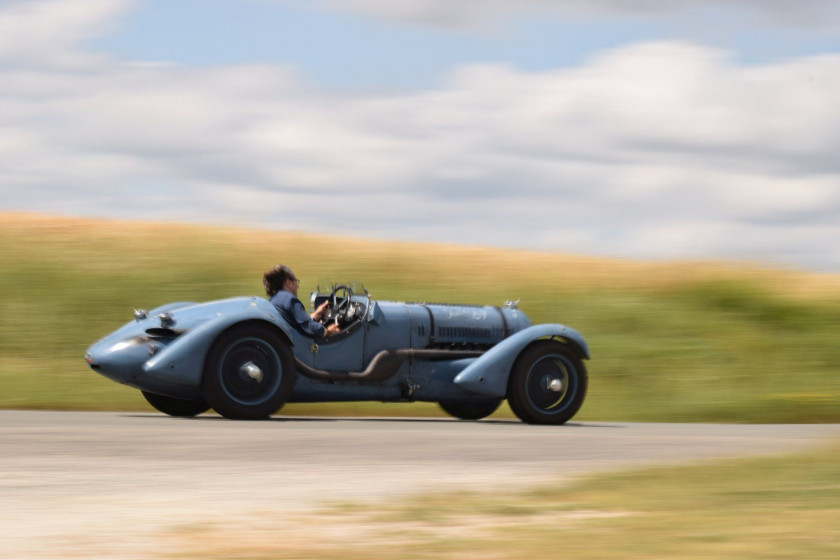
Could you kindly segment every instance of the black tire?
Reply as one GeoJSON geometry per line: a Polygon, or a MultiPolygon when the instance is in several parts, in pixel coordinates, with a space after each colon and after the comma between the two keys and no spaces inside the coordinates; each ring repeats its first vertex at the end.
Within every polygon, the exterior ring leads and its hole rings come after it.
{"type": "Polygon", "coordinates": [[[464,420],[478,420],[487,417],[497,410],[503,399],[491,399],[479,401],[443,401],[439,403],[440,407],[451,416],[464,420]]]}
{"type": "Polygon", "coordinates": [[[581,360],[568,345],[553,340],[537,341],[525,350],[518,358],[513,368],[508,385],[508,398],[511,409],[524,422],[534,424],[563,424],[573,417],[581,407],[586,393],[588,380],[586,370],[581,360]]]}
{"type": "Polygon", "coordinates": [[[296,374],[293,354],[282,336],[265,327],[257,325],[241,325],[232,328],[222,334],[214,343],[207,355],[202,385],[205,399],[216,412],[229,419],[253,420],[266,418],[283,406],[290,396],[294,387],[296,374]]]}
{"type": "Polygon", "coordinates": [[[185,400],[161,395],[144,391],[141,392],[149,404],[150,404],[157,410],[171,416],[178,417],[193,417],[209,410],[210,406],[204,400],[185,400]]]}

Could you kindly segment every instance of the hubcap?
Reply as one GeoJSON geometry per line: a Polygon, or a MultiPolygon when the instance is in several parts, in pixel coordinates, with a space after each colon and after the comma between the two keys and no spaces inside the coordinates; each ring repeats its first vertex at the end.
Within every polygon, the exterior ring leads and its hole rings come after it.
{"type": "Polygon", "coordinates": [[[546,388],[554,392],[561,392],[564,387],[563,381],[559,378],[548,378],[546,382],[546,388]]]}
{"type": "Polygon", "coordinates": [[[255,364],[250,361],[241,366],[240,370],[240,374],[249,377],[259,383],[261,383],[263,379],[263,373],[261,369],[255,364]]]}

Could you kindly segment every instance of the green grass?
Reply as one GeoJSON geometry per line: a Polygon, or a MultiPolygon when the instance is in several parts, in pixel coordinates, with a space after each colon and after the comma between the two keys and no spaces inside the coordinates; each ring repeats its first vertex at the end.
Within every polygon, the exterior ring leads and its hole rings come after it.
{"type": "MultiPolygon", "coordinates": [[[[742,266],[693,263],[637,263],[465,247],[350,240],[298,234],[159,224],[105,222],[4,214],[0,230],[0,408],[115,409],[149,410],[138,391],[118,385],[92,373],[81,358],[89,344],[131,319],[133,307],[151,308],[172,301],[197,301],[262,293],[261,273],[279,261],[291,265],[303,282],[300,293],[308,293],[320,278],[363,281],[377,299],[415,300],[495,304],[514,298],[535,323],[558,322],[572,326],[586,336],[591,352],[589,394],[578,419],[657,421],[788,422],[836,422],[840,417],[840,280],[837,276],[801,274],[742,266]]],[[[288,405],[284,413],[422,415],[439,414],[434,404],[366,404],[288,405]]],[[[505,407],[497,415],[511,414],[505,407]]]]}
{"type": "Polygon", "coordinates": [[[598,475],[565,484],[557,483],[514,492],[490,493],[465,492],[425,495],[394,501],[341,505],[315,515],[263,517],[261,532],[228,524],[176,530],[175,558],[226,558],[367,559],[402,558],[431,559],[480,558],[507,559],[529,558],[624,559],[683,559],[706,558],[742,560],[784,558],[832,559],[840,557],[840,447],[793,455],[709,462],[689,466],[649,468],[608,475],[598,475]]]}

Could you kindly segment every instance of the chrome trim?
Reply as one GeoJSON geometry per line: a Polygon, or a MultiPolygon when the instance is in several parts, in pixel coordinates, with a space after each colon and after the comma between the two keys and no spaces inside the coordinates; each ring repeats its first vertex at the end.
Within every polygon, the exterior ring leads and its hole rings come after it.
{"type": "Polygon", "coordinates": [[[240,367],[240,373],[253,379],[259,383],[263,381],[263,373],[261,369],[254,363],[249,361],[240,367]]]}

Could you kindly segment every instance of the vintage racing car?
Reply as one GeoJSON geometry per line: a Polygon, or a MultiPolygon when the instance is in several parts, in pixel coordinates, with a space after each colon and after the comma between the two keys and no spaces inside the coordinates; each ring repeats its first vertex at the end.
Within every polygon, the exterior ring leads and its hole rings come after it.
{"type": "Polygon", "coordinates": [[[93,370],[117,382],[138,388],[153,407],[172,416],[194,416],[211,408],[230,419],[260,419],[268,417],[287,402],[378,401],[436,401],[449,415],[473,421],[492,414],[505,398],[521,421],[537,424],[561,424],[572,418],[582,405],[587,389],[587,373],[582,360],[590,358],[587,344],[579,333],[563,324],[533,324],[511,301],[500,307],[375,301],[366,290],[358,294],[350,283],[311,293],[310,305],[313,309],[328,300],[329,312],[323,321],[335,321],[342,331],[323,339],[310,339],[287,321],[269,301],[260,297],[241,297],[203,303],[175,302],[150,311],[135,310],[133,321],[89,347],[85,359],[93,370]]]}

